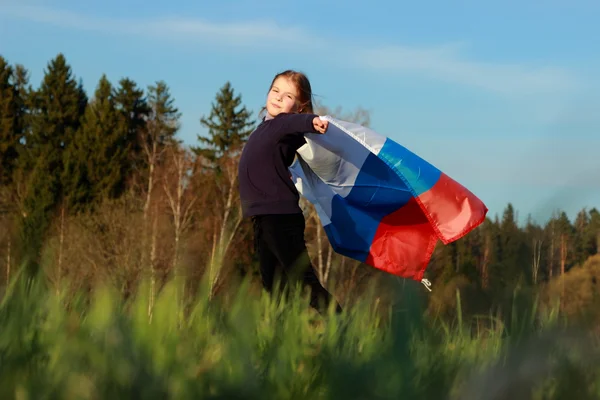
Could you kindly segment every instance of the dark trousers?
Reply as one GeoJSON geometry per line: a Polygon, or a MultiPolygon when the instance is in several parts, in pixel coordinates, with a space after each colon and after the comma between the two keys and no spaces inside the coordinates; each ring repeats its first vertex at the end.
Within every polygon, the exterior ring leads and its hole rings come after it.
{"type": "MultiPolygon", "coordinates": [[[[253,217],[254,236],[255,246],[258,253],[260,265],[260,271],[264,288],[271,294],[274,290],[275,279],[279,279],[282,287],[299,282],[311,290],[310,305],[323,314],[334,297],[322,286],[316,275],[310,260],[305,243],[304,233],[305,229],[305,222],[303,214],[298,214],[262,215],[253,217]]],[[[341,307],[337,305],[336,311],[340,313],[341,307]]]]}

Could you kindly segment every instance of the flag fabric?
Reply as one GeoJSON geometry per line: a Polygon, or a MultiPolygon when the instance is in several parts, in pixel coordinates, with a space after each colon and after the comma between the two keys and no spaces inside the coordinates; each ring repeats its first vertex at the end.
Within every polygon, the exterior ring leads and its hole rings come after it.
{"type": "Polygon", "coordinates": [[[292,178],[300,194],[314,205],[331,245],[336,252],[397,276],[430,284],[423,276],[438,240],[448,244],[466,235],[483,222],[488,210],[484,203],[466,188],[423,159],[389,138],[360,125],[324,116],[329,123],[328,131],[324,134],[305,134],[307,144],[298,149],[298,156],[290,168],[292,178]]]}

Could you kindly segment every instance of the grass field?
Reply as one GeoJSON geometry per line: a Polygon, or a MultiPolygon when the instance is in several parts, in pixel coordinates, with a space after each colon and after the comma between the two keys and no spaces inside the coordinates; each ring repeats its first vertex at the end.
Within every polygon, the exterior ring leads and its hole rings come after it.
{"type": "Polygon", "coordinates": [[[226,305],[217,300],[209,301],[202,289],[192,300],[184,301],[182,284],[172,281],[161,290],[150,310],[147,285],[140,287],[136,295],[126,301],[109,288],[98,288],[89,296],[67,297],[36,284],[25,285],[21,279],[5,289],[0,307],[0,399],[399,399],[588,399],[600,397],[600,365],[597,358],[598,345],[589,330],[578,330],[565,324],[552,312],[543,315],[533,307],[513,314],[510,328],[488,315],[476,330],[472,320],[464,321],[459,311],[457,320],[450,324],[424,317],[420,305],[409,296],[391,311],[383,309],[369,295],[341,316],[332,315],[321,318],[309,309],[305,300],[297,293],[286,301],[271,301],[268,297],[252,295],[242,285],[237,297],[226,305]]]}

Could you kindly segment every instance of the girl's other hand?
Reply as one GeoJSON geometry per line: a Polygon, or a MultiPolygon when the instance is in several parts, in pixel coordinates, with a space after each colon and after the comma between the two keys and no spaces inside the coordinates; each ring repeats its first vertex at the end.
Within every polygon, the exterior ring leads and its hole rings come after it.
{"type": "Polygon", "coordinates": [[[313,125],[316,131],[322,134],[326,132],[328,128],[328,121],[321,120],[319,117],[315,117],[313,120],[313,125]]]}

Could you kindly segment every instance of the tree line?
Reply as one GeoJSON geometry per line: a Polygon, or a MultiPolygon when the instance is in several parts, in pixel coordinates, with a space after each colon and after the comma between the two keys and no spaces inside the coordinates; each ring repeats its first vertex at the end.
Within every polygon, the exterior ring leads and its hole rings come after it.
{"type": "MultiPolygon", "coordinates": [[[[258,122],[228,81],[220,88],[208,113],[199,117],[199,123],[208,129],[208,136],[199,136],[195,146],[185,146],[178,137],[181,114],[166,82],[159,80],[144,89],[128,77],[113,83],[101,76],[91,97],[75,76],[63,53],[48,62],[39,87],[31,86],[27,69],[0,56],[0,269],[5,282],[23,265],[28,275],[42,273],[57,289],[65,278],[76,288],[91,289],[98,280],[110,280],[128,294],[143,276],[150,280],[155,291],[173,274],[184,274],[191,288],[204,277],[217,295],[240,277],[257,274],[250,224],[242,219],[237,191],[237,161],[243,144],[258,122]]],[[[516,287],[540,287],[566,274],[600,251],[600,212],[595,208],[581,210],[573,222],[560,209],[543,225],[531,220],[519,227],[513,206],[509,203],[500,217],[490,217],[473,233],[451,245],[438,247],[426,274],[435,283],[431,306],[442,309],[453,303],[452,294],[456,288],[477,293],[478,303],[492,308],[516,287]]],[[[377,280],[390,280],[386,275],[332,252],[313,208],[303,200],[307,215],[307,243],[319,276],[340,297],[352,297],[349,293],[377,280]]],[[[369,113],[361,108],[348,113],[319,104],[316,111],[369,126],[369,113]]]]}

